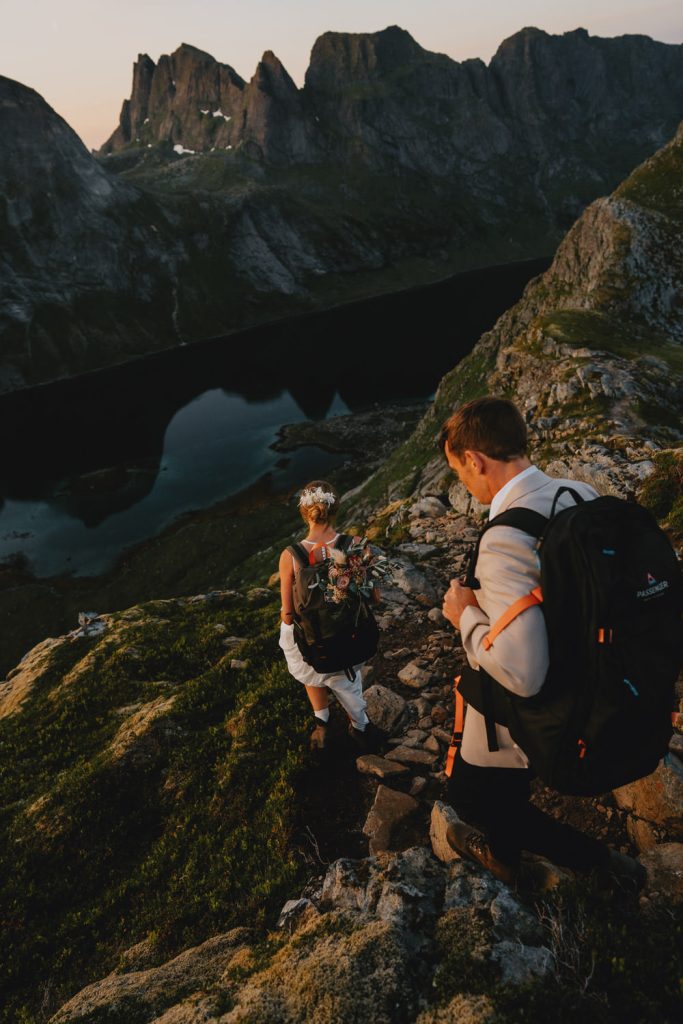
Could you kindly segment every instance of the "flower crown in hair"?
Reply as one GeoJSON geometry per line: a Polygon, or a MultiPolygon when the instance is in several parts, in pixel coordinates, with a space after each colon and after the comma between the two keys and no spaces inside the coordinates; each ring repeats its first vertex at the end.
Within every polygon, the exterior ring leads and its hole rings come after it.
{"type": "Polygon", "coordinates": [[[319,503],[324,503],[328,505],[334,504],[336,500],[335,496],[332,492],[324,491],[319,486],[312,490],[304,490],[301,494],[299,500],[299,506],[310,506],[319,503]]]}

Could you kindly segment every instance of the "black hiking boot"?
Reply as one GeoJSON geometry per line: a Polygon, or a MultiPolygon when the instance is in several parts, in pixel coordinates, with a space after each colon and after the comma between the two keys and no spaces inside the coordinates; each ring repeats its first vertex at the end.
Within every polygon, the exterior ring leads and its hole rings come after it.
{"type": "Polygon", "coordinates": [[[447,842],[456,853],[485,867],[494,877],[508,885],[514,885],[517,875],[517,866],[500,861],[492,853],[484,834],[475,828],[463,822],[449,824],[446,833],[447,842]]]}
{"type": "Polygon", "coordinates": [[[351,739],[359,754],[376,753],[380,750],[384,736],[382,732],[370,722],[366,726],[363,731],[354,727],[352,722],[349,720],[348,732],[351,739]]]}

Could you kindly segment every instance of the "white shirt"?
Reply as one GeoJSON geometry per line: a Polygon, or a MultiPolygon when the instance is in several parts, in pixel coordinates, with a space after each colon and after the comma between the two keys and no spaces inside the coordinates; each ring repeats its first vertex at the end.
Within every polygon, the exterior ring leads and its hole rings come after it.
{"type": "Polygon", "coordinates": [[[490,505],[489,516],[489,520],[494,518],[497,515],[501,505],[513,486],[527,476],[536,471],[535,465],[530,466],[521,471],[509,480],[494,496],[490,505]]]}

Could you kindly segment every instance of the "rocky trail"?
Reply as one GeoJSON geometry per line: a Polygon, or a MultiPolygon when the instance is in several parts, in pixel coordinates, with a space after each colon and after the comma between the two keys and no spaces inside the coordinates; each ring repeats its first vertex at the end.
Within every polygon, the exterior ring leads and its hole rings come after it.
{"type": "MultiPolygon", "coordinates": [[[[328,750],[313,757],[300,781],[306,793],[296,835],[299,852],[311,870],[307,883],[284,904],[276,927],[265,940],[249,927],[234,928],[161,963],[153,944],[142,942],[125,953],[117,970],[73,996],[51,1019],[52,1024],[139,1020],[156,1024],[327,1022],[365,1021],[440,1024],[453,1021],[481,1024],[526,1019],[522,1006],[543,1007],[546,996],[562,1021],[580,1002],[590,1020],[647,1020],[607,1007],[607,997],[592,985],[596,954],[584,910],[563,910],[563,893],[575,883],[571,872],[525,854],[525,869],[514,891],[477,866],[459,859],[444,839],[453,812],[446,803],[444,766],[452,719],[452,677],[465,657],[456,634],[440,613],[440,598],[452,572],[458,572],[477,530],[474,522],[432,496],[389,509],[406,539],[393,548],[400,567],[382,593],[380,647],[364,680],[369,717],[387,738],[380,752],[358,755],[346,731],[346,716],[333,706],[328,750]]],[[[619,910],[633,935],[646,926],[655,936],[667,927],[669,907],[683,898],[683,838],[679,832],[683,790],[680,735],[675,736],[670,757],[651,778],[595,799],[561,797],[537,783],[533,798],[538,805],[643,861],[649,878],[641,896],[619,896],[619,910]]]]}
{"type": "MultiPolygon", "coordinates": [[[[401,567],[395,576],[395,583],[382,589],[381,639],[378,653],[364,673],[364,689],[370,720],[389,737],[380,751],[358,756],[355,767],[365,778],[362,788],[364,803],[359,809],[358,825],[368,838],[370,853],[402,850],[415,841],[428,843],[433,803],[445,800],[446,777],[444,768],[453,722],[453,678],[466,659],[457,634],[441,614],[441,597],[452,575],[459,575],[478,530],[474,522],[433,497],[425,497],[408,507],[403,503],[395,513],[411,539],[396,547],[401,567]]],[[[638,786],[623,787],[625,791],[593,798],[564,797],[536,781],[534,785],[534,802],[546,812],[588,832],[630,856],[639,856],[638,838],[643,849],[681,838],[680,829],[673,827],[673,815],[632,798],[638,786]],[[633,813],[637,806],[644,816],[633,813]]],[[[326,760],[340,791],[344,788],[343,769],[332,767],[353,755],[338,733],[326,760]]],[[[677,734],[672,741],[672,774],[677,770],[682,743],[677,734]]],[[[679,792],[683,794],[683,768],[679,792]]],[[[640,897],[645,904],[650,898],[647,894],[640,897]]]]}

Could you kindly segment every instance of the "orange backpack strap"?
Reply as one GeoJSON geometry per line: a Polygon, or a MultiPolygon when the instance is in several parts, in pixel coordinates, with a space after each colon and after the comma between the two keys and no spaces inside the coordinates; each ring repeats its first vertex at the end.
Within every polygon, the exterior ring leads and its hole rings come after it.
{"type": "Polygon", "coordinates": [[[516,618],[527,609],[534,606],[542,603],[543,599],[541,588],[537,587],[527,594],[520,598],[509,607],[499,618],[491,628],[488,634],[484,637],[483,644],[485,650],[488,651],[499,634],[516,618]]]}
{"type": "Polygon", "coordinates": [[[454,725],[452,737],[447,756],[445,768],[445,773],[449,778],[452,773],[455,759],[458,749],[462,742],[464,719],[465,702],[463,697],[458,688],[462,676],[459,676],[454,679],[454,725]]]}

